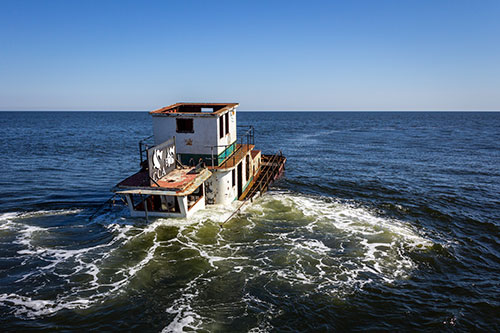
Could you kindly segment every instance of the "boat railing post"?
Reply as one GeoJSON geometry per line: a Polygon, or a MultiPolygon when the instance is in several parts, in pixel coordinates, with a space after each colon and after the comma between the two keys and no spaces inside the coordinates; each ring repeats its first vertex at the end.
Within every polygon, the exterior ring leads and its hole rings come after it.
{"type": "Polygon", "coordinates": [[[141,197],[141,200],[143,200],[145,215],[146,221],[147,222],[149,223],[148,216],[147,201],[147,197],[146,195],[146,199],[143,199],[143,195],[141,194],[140,193],[141,197]]]}

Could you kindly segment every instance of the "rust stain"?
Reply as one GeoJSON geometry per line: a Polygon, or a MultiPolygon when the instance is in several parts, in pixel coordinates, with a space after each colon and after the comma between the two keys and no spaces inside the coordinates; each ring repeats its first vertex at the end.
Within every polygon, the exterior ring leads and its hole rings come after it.
{"type": "Polygon", "coordinates": [[[175,114],[179,113],[186,114],[190,114],[215,115],[221,114],[227,112],[235,107],[239,106],[239,103],[176,103],[171,105],[148,112],[153,115],[158,114],[175,114]],[[213,108],[213,112],[202,112],[201,109],[204,108],[213,108]]]}
{"type": "Polygon", "coordinates": [[[207,179],[211,176],[211,172],[205,169],[198,173],[193,173],[194,167],[190,167],[188,168],[176,169],[157,181],[158,185],[154,184],[150,186],[148,172],[146,171],[141,171],[127,178],[118,184],[116,187],[124,189],[134,189],[132,188],[167,190],[177,192],[177,195],[185,194],[187,195],[195,190],[207,179]]]}

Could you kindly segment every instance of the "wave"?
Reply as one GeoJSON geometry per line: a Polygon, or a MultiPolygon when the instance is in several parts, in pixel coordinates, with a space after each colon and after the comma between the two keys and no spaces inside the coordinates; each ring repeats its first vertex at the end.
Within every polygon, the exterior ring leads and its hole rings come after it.
{"type": "MultiPolygon", "coordinates": [[[[0,305],[12,307],[17,316],[33,317],[50,315],[64,309],[86,309],[123,291],[137,275],[142,270],[155,259],[156,250],[166,243],[160,239],[158,229],[168,226],[182,228],[206,220],[209,215],[206,211],[201,213],[193,219],[155,219],[151,224],[141,224],[139,220],[130,221],[123,217],[124,211],[116,213],[110,212],[102,214],[95,219],[101,227],[99,240],[111,234],[111,240],[76,249],[68,249],[46,246],[38,239],[56,237],[61,226],[47,227],[29,224],[34,222],[29,219],[44,216],[67,215],[80,214],[80,209],[5,213],[0,216],[0,228],[15,234],[14,244],[22,248],[16,252],[23,260],[24,265],[30,268],[14,282],[14,286],[22,287],[36,284],[43,276],[58,281],[61,292],[55,299],[46,299],[29,296],[30,292],[23,293],[0,293],[0,305]],[[152,242],[145,248],[136,245],[141,243],[152,235],[152,242]],[[130,247],[134,253],[134,258],[130,258],[130,247]]],[[[219,211],[221,221],[229,216],[233,210],[222,207],[215,207],[211,211],[211,218],[219,211]]],[[[190,248],[197,248],[189,244],[185,245],[190,248]]],[[[201,249],[200,254],[205,255],[201,249]]]]}
{"type": "MultiPolygon", "coordinates": [[[[378,216],[370,210],[327,198],[288,193],[273,193],[267,194],[242,210],[241,214],[232,220],[219,232],[213,236],[214,240],[207,245],[200,244],[200,240],[192,237],[183,240],[186,245],[199,248],[199,252],[210,264],[210,269],[201,277],[196,277],[167,310],[176,316],[166,328],[164,332],[198,329],[205,323],[213,321],[214,314],[204,311],[204,306],[197,306],[202,300],[198,299],[198,293],[216,283],[215,275],[240,274],[244,276],[243,298],[233,305],[243,302],[246,308],[254,307],[256,303],[267,315],[260,317],[257,327],[253,329],[258,331],[263,327],[272,328],[271,320],[281,312],[270,301],[248,290],[263,290],[272,299],[280,299],[285,294],[299,293],[304,295],[319,294],[339,298],[347,297],[367,284],[380,283],[394,283],[399,279],[407,279],[419,265],[411,259],[411,251],[431,251],[434,243],[423,236],[409,224],[402,221],[378,216]]],[[[217,309],[212,307],[211,312],[217,313],[217,309]]]]}
{"type": "Polygon", "coordinates": [[[64,309],[86,309],[157,282],[152,276],[166,273],[171,281],[186,280],[186,284],[175,289],[166,305],[166,311],[172,316],[164,331],[181,331],[185,329],[203,329],[226,305],[230,308],[257,308],[267,314],[256,316],[256,326],[248,330],[272,329],[271,321],[282,311],[274,303],[285,294],[311,295],[320,294],[339,299],[347,297],[370,283],[392,283],[409,277],[419,266],[412,258],[412,252],[432,249],[433,243],[411,225],[403,221],[381,216],[367,208],[326,197],[285,192],[270,192],[245,206],[239,214],[221,227],[239,203],[228,206],[210,206],[189,219],[157,218],[146,224],[139,219],[127,219],[125,211],[97,216],[98,224],[88,223],[82,226],[98,234],[95,241],[83,243],[78,248],[44,244],[43,238],[54,238],[63,226],[47,227],[25,223],[30,216],[56,214],[78,217],[79,210],[21,213],[8,213],[0,216],[1,225],[15,234],[15,244],[20,248],[17,253],[24,262],[26,269],[13,284],[14,292],[0,294],[0,305],[11,307],[17,317],[35,317],[52,315],[64,309]],[[239,297],[207,307],[204,295],[208,289],[221,289],[220,297],[229,297],[237,289],[239,297]],[[57,294],[45,293],[43,286],[37,286],[37,294],[29,291],[44,279],[55,281],[57,294]]]}

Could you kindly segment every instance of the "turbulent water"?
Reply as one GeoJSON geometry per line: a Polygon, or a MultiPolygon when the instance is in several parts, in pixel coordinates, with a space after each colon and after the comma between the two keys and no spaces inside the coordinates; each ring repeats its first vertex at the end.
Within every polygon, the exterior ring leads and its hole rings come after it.
{"type": "Polygon", "coordinates": [[[500,331],[500,113],[238,113],[238,123],[256,127],[256,145],[269,153],[281,149],[288,159],[285,177],[269,191],[221,228],[220,224],[238,207],[212,206],[189,219],[131,219],[120,202],[103,208],[92,220],[88,219],[111,194],[108,189],[138,168],[138,141],[152,133],[148,113],[12,113],[0,113],[0,159],[3,169],[0,178],[0,328],[4,331],[35,330],[114,330],[223,332],[406,330],[441,331],[500,331]]]}

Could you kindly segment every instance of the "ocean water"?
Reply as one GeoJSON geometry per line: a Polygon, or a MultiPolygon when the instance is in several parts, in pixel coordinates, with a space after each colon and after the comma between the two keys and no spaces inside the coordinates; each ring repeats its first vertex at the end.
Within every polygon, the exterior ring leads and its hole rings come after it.
{"type": "Polygon", "coordinates": [[[367,331],[500,331],[500,113],[383,113],[379,112],[291,113],[238,113],[238,124],[255,126],[257,146],[268,154],[280,150],[288,157],[285,177],[273,186],[272,190],[247,207],[237,217],[220,227],[235,207],[212,206],[189,219],[131,219],[119,201],[88,219],[111,194],[109,188],[138,169],[138,141],[152,133],[151,120],[147,113],[107,112],[0,112],[0,330],[5,331],[66,331],[70,330],[175,332],[180,331],[217,332],[367,331]]]}

